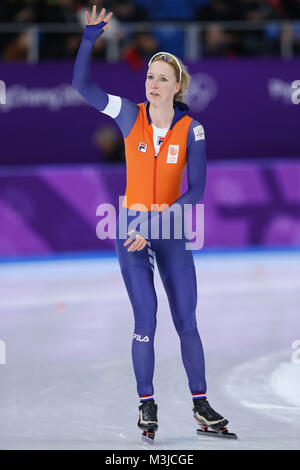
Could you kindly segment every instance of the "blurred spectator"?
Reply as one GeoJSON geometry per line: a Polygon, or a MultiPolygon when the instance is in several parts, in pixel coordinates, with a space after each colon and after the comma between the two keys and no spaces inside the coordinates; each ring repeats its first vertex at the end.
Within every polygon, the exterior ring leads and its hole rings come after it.
{"type": "Polygon", "coordinates": [[[283,14],[285,18],[298,19],[300,19],[300,0],[281,0],[282,5],[284,9],[284,13],[283,14]]]}
{"type": "Polygon", "coordinates": [[[240,17],[240,12],[239,5],[236,0],[212,0],[212,1],[200,8],[196,14],[196,18],[200,21],[204,21],[215,22],[206,27],[202,36],[203,38],[203,52],[204,56],[219,57],[225,56],[226,57],[235,57],[238,53],[238,44],[236,32],[228,32],[217,22],[224,21],[229,21],[238,20],[240,17]]]}
{"type": "MultiPolygon", "coordinates": [[[[109,57],[118,57],[118,50],[122,50],[122,58],[136,70],[140,70],[144,60],[156,52],[160,47],[164,47],[178,55],[184,55],[184,42],[182,30],[176,26],[177,36],[166,29],[150,33],[144,32],[132,34],[131,22],[155,21],[203,21],[212,23],[201,34],[204,41],[203,49],[205,55],[214,57],[242,55],[246,56],[280,54],[281,31],[274,21],[282,19],[300,19],[300,0],[151,0],[0,0],[0,23],[37,24],[54,23],[80,25],[85,28],[85,11],[88,10],[91,16],[92,6],[96,5],[98,15],[103,7],[115,13],[110,21],[111,27],[96,42],[93,52],[94,57],[107,59],[108,44],[113,41],[109,57]],[[226,25],[218,28],[217,23],[221,21],[236,21],[234,20],[253,22],[253,28],[239,31],[229,29],[226,25]],[[268,21],[270,22],[257,29],[257,23],[268,21]]],[[[40,59],[56,58],[61,59],[74,58],[80,44],[82,33],[43,32],[38,35],[40,59]]],[[[31,37],[25,32],[21,34],[13,33],[1,33],[0,52],[5,60],[25,60],[28,56],[27,49],[31,37]]],[[[294,41],[293,50],[295,54],[299,54],[299,28],[294,24],[291,35],[294,41]]]]}
{"type": "MultiPolygon", "coordinates": [[[[75,58],[81,43],[82,36],[81,34],[73,35],[75,34],[69,35],[65,35],[65,36],[64,40],[63,38],[64,43],[60,56],[61,59],[73,59],[75,58]]],[[[55,58],[57,57],[56,55],[55,58]]]]}
{"type": "MultiPolygon", "coordinates": [[[[93,49],[93,54],[92,52],[93,57],[104,59],[106,58],[106,53],[107,47],[105,39],[102,37],[100,37],[95,43],[93,49]]],[[[77,50],[73,51],[75,52],[74,58],[75,57],[78,51],[78,47],[77,50]]],[[[80,38],[80,42],[82,38],[82,36],[81,35],[80,38]]]]}
{"type": "Polygon", "coordinates": [[[139,71],[143,67],[144,59],[151,58],[152,55],[158,52],[159,45],[156,39],[149,33],[146,32],[142,33],[143,32],[133,34],[133,38],[131,42],[124,48],[123,52],[122,57],[134,70],[139,71]]]}
{"type": "Polygon", "coordinates": [[[277,16],[279,18],[283,16],[284,14],[284,9],[282,0],[267,0],[267,2],[273,9],[273,14],[277,16]]]}
{"type": "Polygon", "coordinates": [[[17,0],[2,0],[0,3],[0,14],[1,22],[9,22],[15,19],[15,18],[21,7],[23,7],[23,3],[17,0]]]}
{"type": "Polygon", "coordinates": [[[99,13],[103,6],[108,10],[112,10],[120,21],[129,22],[133,21],[162,20],[189,20],[218,21],[240,19],[258,20],[262,19],[287,18],[295,19],[300,18],[300,0],[184,0],[160,0],[158,4],[150,0],[0,0],[0,14],[1,22],[66,22],[70,23],[80,21],[82,11],[89,9],[95,4],[99,13]]]}
{"type": "Polygon", "coordinates": [[[30,40],[30,36],[28,32],[24,32],[16,37],[10,42],[8,44],[3,50],[3,59],[7,61],[27,61],[28,55],[28,48],[30,40]]]}
{"type": "Polygon", "coordinates": [[[204,39],[204,51],[203,49],[204,56],[219,57],[225,56],[226,57],[235,57],[237,54],[236,48],[235,39],[234,35],[223,30],[222,26],[217,23],[213,23],[205,30],[204,39]]]}
{"type": "Polygon", "coordinates": [[[77,21],[76,13],[77,1],[71,0],[24,0],[20,1],[16,0],[1,0],[0,12],[1,16],[1,22],[8,22],[12,21],[22,23],[39,23],[43,22],[52,23],[67,22],[71,23],[77,21]]]}
{"type": "Polygon", "coordinates": [[[129,22],[148,21],[148,15],[146,9],[140,6],[135,4],[133,0],[115,0],[112,4],[111,8],[119,21],[129,22]]]}
{"type": "Polygon", "coordinates": [[[275,0],[240,0],[240,6],[242,17],[242,19],[250,21],[262,21],[270,19],[276,19],[280,18],[280,12],[282,11],[280,2],[275,0]]]}
{"type": "MultiPolygon", "coordinates": [[[[4,14],[6,21],[12,21],[22,23],[68,23],[79,24],[75,8],[77,2],[70,0],[54,0],[50,1],[34,0],[23,0],[22,2],[11,0],[5,0],[1,6],[0,12],[4,14]]],[[[40,58],[74,58],[80,43],[77,36],[59,32],[52,33],[41,33],[39,36],[39,47],[40,58]]],[[[4,60],[26,60],[28,55],[27,50],[30,40],[28,33],[23,33],[12,39],[12,35],[6,35],[5,39],[5,46],[2,50],[4,60]]]]}
{"type": "Polygon", "coordinates": [[[206,5],[200,7],[196,13],[195,18],[200,21],[228,21],[240,19],[240,15],[241,16],[239,3],[235,0],[212,0],[206,5]]]}
{"type": "Polygon", "coordinates": [[[208,0],[184,0],[180,1],[176,0],[160,0],[156,2],[152,2],[147,0],[144,5],[147,7],[149,18],[154,21],[191,21],[195,20],[196,12],[199,7],[211,2],[208,0]]]}
{"type": "MultiPolygon", "coordinates": [[[[61,59],[74,58],[78,50],[80,43],[80,35],[69,33],[53,32],[55,33],[44,33],[41,35],[40,52],[40,56],[42,59],[51,58],[61,59]]],[[[74,0],[55,0],[50,2],[43,2],[43,5],[40,9],[40,23],[64,23],[79,24],[76,8],[77,4],[74,0]]]]}
{"type": "Polygon", "coordinates": [[[285,0],[212,0],[208,4],[202,7],[197,11],[196,18],[200,21],[231,21],[238,20],[259,21],[279,18],[284,14],[283,1],[285,0]]]}
{"type": "MultiPolygon", "coordinates": [[[[230,34],[219,28],[215,24],[207,29],[204,35],[204,50],[207,55],[215,56],[254,55],[269,55],[279,52],[279,28],[275,25],[270,23],[258,28],[253,23],[253,29],[249,28],[238,31],[234,28],[230,34]]],[[[255,23],[262,21],[279,19],[284,11],[280,0],[212,0],[211,4],[206,5],[198,10],[197,17],[200,21],[229,21],[244,20],[255,23]]]]}
{"type": "Polygon", "coordinates": [[[49,0],[47,1],[42,1],[39,9],[39,22],[46,23],[79,23],[77,12],[77,2],[73,0],[55,0],[51,1],[49,0]]]}
{"type": "MultiPolygon", "coordinates": [[[[239,33],[239,40],[242,45],[243,54],[248,56],[267,55],[271,55],[279,51],[280,32],[278,28],[270,23],[260,28],[253,27],[253,30],[244,31],[239,33]]],[[[283,13],[283,9],[280,0],[241,0],[240,5],[242,19],[251,22],[256,23],[262,21],[281,19],[279,18],[283,13]]]]}
{"type": "MultiPolygon", "coordinates": [[[[14,0],[1,0],[0,5],[0,21],[4,23],[14,22],[19,23],[33,23],[39,21],[38,10],[37,6],[40,0],[22,1],[14,0]]],[[[27,56],[27,46],[29,43],[30,38],[26,33],[18,34],[13,34],[9,33],[5,34],[1,33],[1,52],[5,60],[26,60],[27,56]]]]}
{"type": "Polygon", "coordinates": [[[106,163],[125,163],[125,152],[123,140],[120,135],[118,131],[114,127],[110,126],[103,126],[96,130],[93,136],[93,140],[94,144],[98,149],[101,155],[104,159],[103,161],[106,163]]]}
{"type": "Polygon", "coordinates": [[[0,9],[1,17],[1,22],[8,22],[12,21],[17,22],[38,22],[38,5],[40,2],[40,0],[25,0],[21,1],[13,0],[2,0],[0,9]]]}

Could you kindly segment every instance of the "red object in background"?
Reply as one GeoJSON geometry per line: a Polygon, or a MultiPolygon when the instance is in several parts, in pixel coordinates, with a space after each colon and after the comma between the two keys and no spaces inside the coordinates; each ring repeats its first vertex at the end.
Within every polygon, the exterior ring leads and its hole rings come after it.
{"type": "Polygon", "coordinates": [[[124,50],[123,57],[124,59],[134,70],[139,71],[142,69],[143,65],[143,61],[141,56],[136,48],[131,46],[125,52],[124,50]]]}
{"type": "Polygon", "coordinates": [[[267,2],[279,15],[283,13],[284,10],[280,0],[268,0],[267,2]]]}

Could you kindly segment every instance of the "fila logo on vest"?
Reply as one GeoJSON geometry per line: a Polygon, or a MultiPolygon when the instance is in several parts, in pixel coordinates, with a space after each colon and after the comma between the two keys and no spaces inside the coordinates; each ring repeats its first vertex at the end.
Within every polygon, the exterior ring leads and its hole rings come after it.
{"type": "Polygon", "coordinates": [[[147,149],[147,144],[144,143],[140,141],[139,143],[138,150],[139,151],[144,152],[142,153],[146,153],[147,149]]]}
{"type": "Polygon", "coordinates": [[[141,335],[137,334],[134,334],[133,336],[133,340],[135,340],[141,342],[149,342],[149,338],[150,337],[146,336],[142,338],[141,335]]]}
{"type": "Polygon", "coordinates": [[[160,146],[164,140],[164,137],[162,137],[158,136],[157,139],[157,145],[160,146]]]}

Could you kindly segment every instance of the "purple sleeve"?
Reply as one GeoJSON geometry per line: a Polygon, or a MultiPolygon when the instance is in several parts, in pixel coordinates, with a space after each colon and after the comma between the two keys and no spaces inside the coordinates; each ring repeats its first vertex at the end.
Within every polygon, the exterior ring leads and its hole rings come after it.
{"type": "Polygon", "coordinates": [[[119,98],[121,101],[121,105],[117,115],[113,117],[120,128],[124,138],[128,136],[136,120],[139,110],[138,105],[124,98],[113,97],[101,89],[91,78],[91,57],[94,43],[100,36],[103,32],[103,27],[107,23],[103,22],[98,25],[85,26],[83,37],[75,62],[72,84],[85,99],[94,107],[99,111],[109,115],[109,111],[106,112],[110,99],[115,98],[119,98]]]}
{"type": "Polygon", "coordinates": [[[122,103],[121,108],[119,115],[115,119],[115,121],[118,125],[121,131],[124,138],[128,136],[137,118],[139,112],[139,108],[137,104],[132,102],[125,98],[121,98],[122,103]]]}
{"type": "MultiPolygon", "coordinates": [[[[206,146],[203,128],[198,121],[193,120],[190,125],[187,140],[187,168],[188,190],[182,195],[170,206],[163,213],[171,212],[175,204],[179,204],[182,210],[182,214],[184,214],[184,205],[187,204],[194,205],[201,200],[204,194],[206,179],[206,146]]],[[[162,212],[154,211],[152,216],[151,214],[151,225],[149,225],[155,234],[157,231],[161,222],[162,212]]],[[[140,223],[140,234],[147,233],[148,226],[147,213],[140,223]]],[[[135,238],[137,232],[130,234],[130,238],[135,238]]]]}

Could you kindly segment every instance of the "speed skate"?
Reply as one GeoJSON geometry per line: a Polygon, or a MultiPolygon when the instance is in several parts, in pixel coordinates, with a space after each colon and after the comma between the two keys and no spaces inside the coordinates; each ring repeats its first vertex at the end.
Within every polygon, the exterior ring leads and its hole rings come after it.
{"type": "Polygon", "coordinates": [[[193,400],[194,405],[193,408],[193,415],[198,424],[200,424],[200,429],[197,429],[197,434],[203,434],[209,436],[221,437],[237,439],[237,435],[233,433],[228,432],[226,425],[228,424],[228,420],[215,411],[210,405],[206,397],[202,398],[198,398],[193,400]]]}
{"type": "Polygon", "coordinates": [[[156,430],[152,428],[143,431],[142,436],[142,441],[150,445],[154,445],[155,432],[156,430]]]}
{"type": "MultiPolygon", "coordinates": [[[[200,435],[204,435],[216,437],[221,437],[234,439],[238,439],[237,435],[234,433],[229,432],[226,426],[224,424],[222,427],[216,428],[215,429],[211,426],[208,426],[200,423],[200,429],[197,429],[197,434],[200,435]]],[[[195,419],[198,421],[196,418],[195,419]]]]}
{"type": "Polygon", "coordinates": [[[153,446],[154,442],[155,434],[158,428],[157,413],[157,406],[153,399],[141,403],[139,407],[139,413],[138,426],[142,431],[142,441],[153,446]]]}

